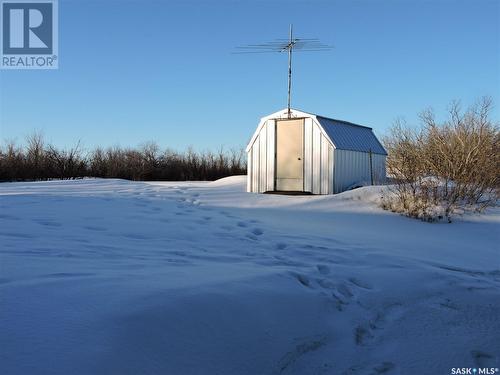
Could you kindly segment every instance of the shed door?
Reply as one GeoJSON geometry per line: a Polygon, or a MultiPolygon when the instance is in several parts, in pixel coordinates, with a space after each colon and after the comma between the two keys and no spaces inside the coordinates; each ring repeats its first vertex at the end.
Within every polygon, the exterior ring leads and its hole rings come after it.
{"type": "Polygon", "coordinates": [[[303,159],[304,139],[303,135],[304,131],[304,119],[298,120],[280,120],[276,122],[276,190],[281,191],[303,191],[303,159]]]}

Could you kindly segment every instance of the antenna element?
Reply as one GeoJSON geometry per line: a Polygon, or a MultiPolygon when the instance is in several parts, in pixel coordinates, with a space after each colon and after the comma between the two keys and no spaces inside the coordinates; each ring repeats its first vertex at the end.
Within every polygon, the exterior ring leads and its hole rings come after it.
{"type": "Polygon", "coordinates": [[[293,38],[293,27],[290,23],[289,34],[289,39],[275,39],[274,41],[237,47],[235,54],[262,53],[288,52],[288,74],[287,107],[287,114],[288,118],[291,118],[291,93],[292,71],[292,52],[327,51],[331,50],[333,47],[322,43],[316,38],[307,39],[301,38],[293,38]]]}

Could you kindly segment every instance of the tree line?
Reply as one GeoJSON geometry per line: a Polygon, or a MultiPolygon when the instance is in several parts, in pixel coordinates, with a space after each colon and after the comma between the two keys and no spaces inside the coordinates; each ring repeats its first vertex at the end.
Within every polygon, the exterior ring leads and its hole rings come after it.
{"type": "Polygon", "coordinates": [[[161,150],[159,146],[153,142],[146,143],[136,148],[111,147],[107,148],[98,147],[86,153],[79,142],[71,148],[58,148],[44,140],[43,134],[33,133],[27,137],[24,145],[19,145],[14,142],[4,142],[0,147],[0,181],[34,181],[54,179],[71,179],[87,177],[118,178],[133,180],[158,180],[171,181],[194,180],[213,180],[233,175],[246,174],[246,159],[244,150],[231,149],[227,151],[221,148],[216,152],[209,151],[197,152],[192,148],[179,152],[169,149],[161,150]]]}

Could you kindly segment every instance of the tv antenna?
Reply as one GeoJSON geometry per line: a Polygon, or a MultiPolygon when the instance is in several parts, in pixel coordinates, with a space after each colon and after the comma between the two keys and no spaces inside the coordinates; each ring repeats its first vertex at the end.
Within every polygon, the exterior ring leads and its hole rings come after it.
{"type": "Polygon", "coordinates": [[[237,49],[236,54],[265,53],[277,53],[288,52],[288,69],[287,112],[288,118],[291,118],[291,94],[292,72],[292,52],[328,51],[334,47],[322,43],[316,38],[293,38],[293,25],[290,23],[289,34],[289,39],[276,39],[272,41],[259,44],[251,44],[249,45],[236,47],[237,49]]]}

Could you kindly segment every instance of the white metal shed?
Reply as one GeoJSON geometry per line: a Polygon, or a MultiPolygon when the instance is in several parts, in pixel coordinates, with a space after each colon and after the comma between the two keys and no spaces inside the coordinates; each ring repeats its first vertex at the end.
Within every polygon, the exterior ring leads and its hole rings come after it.
{"type": "Polygon", "coordinates": [[[356,185],[377,184],[384,183],[386,176],[386,151],[376,137],[371,128],[292,109],[290,117],[286,109],[262,118],[246,149],[248,164],[247,191],[254,192],[286,191],[309,192],[313,194],[330,194],[342,192],[356,185]]]}

